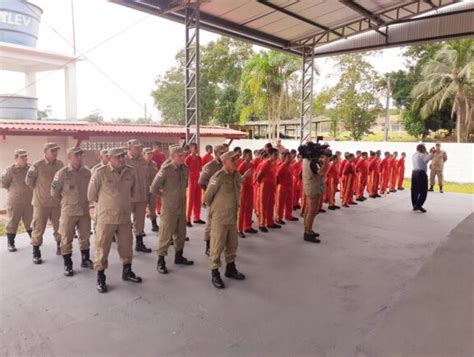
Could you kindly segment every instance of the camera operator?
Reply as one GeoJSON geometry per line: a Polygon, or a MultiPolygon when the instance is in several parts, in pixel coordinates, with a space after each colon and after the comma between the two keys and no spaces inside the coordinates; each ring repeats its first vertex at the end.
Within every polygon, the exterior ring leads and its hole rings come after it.
{"type": "Polygon", "coordinates": [[[326,168],[328,161],[328,157],[331,155],[329,150],[314,158],[303,158],[303,171],[302,175],[303,179],[303,189],[306,196],[306,205],[304,215],[304,240],[313,243],[321,243],[318,238],[319,234],[314,232],[312,228],[315,217],[319,211],[320,202],[326,186],[325,181],[326,168]]]}

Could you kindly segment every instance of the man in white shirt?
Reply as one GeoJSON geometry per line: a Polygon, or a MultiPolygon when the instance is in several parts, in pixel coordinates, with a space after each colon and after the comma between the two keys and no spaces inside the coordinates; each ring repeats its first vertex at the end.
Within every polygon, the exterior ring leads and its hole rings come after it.
{"type": "Polygon", "coordinates": [[[426,148],[424,144],[419,144],[417,147],[417,152],[413,154],[412,161],[413,159],[413,168],[411,182],[411,198],[414,211],[419,211],[425,214],[426,210],[422,207],[426,199],[428,190],[428,177],[426,172],[428,163],[432,158],[432,154],[428,154],[426,148]]]}

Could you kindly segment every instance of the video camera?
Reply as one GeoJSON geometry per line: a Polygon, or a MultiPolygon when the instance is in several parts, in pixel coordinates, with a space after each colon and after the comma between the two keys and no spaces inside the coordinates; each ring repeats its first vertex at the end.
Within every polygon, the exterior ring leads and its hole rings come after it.
{"type": "Polygon", "coordinates": [[[323,137],[317,136],[317,143],[310,141],[298,147],[298,153],[303,157],[301,158],[312,160],[314,159],[319,161],[319,157],[323,155],[328,157],[332,156],[332,152],[329,148],[329,144],[320,144],[318,140],[322,140],[323,137]]]}

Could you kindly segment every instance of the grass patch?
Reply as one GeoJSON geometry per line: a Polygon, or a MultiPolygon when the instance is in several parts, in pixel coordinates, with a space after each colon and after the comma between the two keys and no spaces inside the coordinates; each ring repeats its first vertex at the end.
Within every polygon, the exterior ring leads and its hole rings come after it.
{"type": "MultiPolygon", "coordinates": [[[[474,194],[474,183],[461,183],[445,182],[443,185],[443,191],[446,192],[465,193],[470,194],[474,194]]],[[[404,179],[404,186],[407,190],[411,188],[411,180],[409,179],[404,179]]],[[[439,186],[435,185],[434,189],[439,191],[439,186]]]]}

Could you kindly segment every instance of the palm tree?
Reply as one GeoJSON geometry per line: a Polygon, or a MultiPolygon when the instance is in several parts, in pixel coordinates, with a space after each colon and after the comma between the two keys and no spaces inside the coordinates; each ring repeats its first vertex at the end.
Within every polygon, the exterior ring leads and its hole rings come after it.
{"type": "Polygon", "coordinates": [[[422,70],[422,79],[413,89],[412,94],[415,99],[414,107],[419,107],[422,118],[426,119],[433,111],[442,109],[445,104],[451,100],[453,104],[451,116],[456,115],[457,142],[468,141],[472,123],[474,120],[473,115],[474,99],[473,101],[474,89],[474,78],[472,74],[474,70],[474,39],[464,39],[447,42],[435,53],[434,57],[425,64],[422,70]]]}
{"type": "Polygon", "coordinates": [[[268,128],[268,135],[269,139],[273,139],[279,135],[279,123],[282,113],[286,111],[289,101],[290,93],[289,82],[295,79],[295,73],[299,68],[299,63],[298,58],[275,51],[271,50],[266,52],[262,52],[254,56],[245,64],[241,79],[241,96],[240,101],[242,104],[241,117],[241,121],[246,121],[250,115],[263,115],[267,117],[269,123],[268,128]]]}

